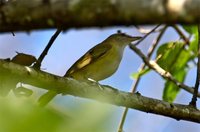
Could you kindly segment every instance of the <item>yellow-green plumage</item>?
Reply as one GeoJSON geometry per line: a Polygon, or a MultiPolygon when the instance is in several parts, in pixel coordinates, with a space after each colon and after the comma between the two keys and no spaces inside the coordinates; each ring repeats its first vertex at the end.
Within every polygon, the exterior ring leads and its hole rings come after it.
{"type": "MultiPolygon", "coordinates": [[[[105,40],[91,49],[87,52],[78,60],[77,60],[65,74],[64,77],[71,77],[77,80],[82,81],[88,81],[89,78],[95,81],[99,81],[107,78],[116,72],[121,61],[123,54],[124,48],[133,41],[140,39],[142,37],[134,37],[127,35],[123,33],[118,33],[110,36],[105,40]]],[[[40,97],[39,101],[40,105],[44,106],[45,105],[57,94],[55,91],[50,91],[40,97]]]]}
{"type": "Polygon", "coordinates": [[[75,63],[72,66],[66,73],[64,76],[67,77],[71,77],[78,80],[83,80],[85,81],[89,79],[87,78],[90,78],[96,81],[99,81],[109,77],[110,76],[117,70],[122,58],[124,49],[126,45],[130,44],[131,42],[140,38],[141,37],[132,37],[122,33],[118,33],[112,35],[102,42],[91,49],[84,55],[75,63]]]}

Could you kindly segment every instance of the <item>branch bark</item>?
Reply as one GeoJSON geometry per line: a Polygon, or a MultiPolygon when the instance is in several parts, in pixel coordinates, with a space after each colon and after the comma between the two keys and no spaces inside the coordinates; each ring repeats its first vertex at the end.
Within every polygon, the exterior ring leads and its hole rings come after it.
{"type": "Polygon", "coordinates": [[[196,23],[200,22],[200,0],[181,0],[177,1],[173,0],[99,0],[94,2],[93,0],[76,0],[78,1],[70,0],[10,0],[4,4],[0,3],[0,32],[21,31],[29,31],[35,29],[59,28],[64,29],[72,28],[95,27],[117,26],[122,25],[145,24],[166,23],[170,24],[179,23],[196,23]]]}
{"type": "MultiPolygon", "coordinates": [[[[49,90],[53,90],[60,94],[66,95],[66,94],[80,97],[92,99],[103,102],[109,103],[114,105],[126,107],[138,110],[145,112],[157,114],[170,117],[179,120],[185,120],[200,123],[200,111],[194,108],[187,105],[176,104],[172,104],[163,101],[142,96],[138,93],[134,94],[118,90],[109,86],[103,86],[99,87],[99,85],[92,83],[80,82],[76,80],[69,78],[65,78],[57,76],[41,71],[36,70],[32,68],[15,64],[11,62],[7,62],[3,60],[0,60],[0,78],[1,84],[5,83],[1,80],[4,78],[10,78],[10,84],[16,84],[17,82],[21,82],[29,84],[45,89],[49,90]]],[[[1,87],[2,90],[2,84],[1,87]]]]}
{"type": "MultiPolygon", "coordinates": [[[[172,82],[173,83],[177,86],[183,89],[188,92],[193,94],[194,92],[194,88],[186,85],[185,84],[180,82],[171,75],[171,73],[170,73],[167,71],[166,71],[158,65],[155,61],[151,60],[148,59],[150,58],[148,58],[142,53],[140,49],[138,49],[135,45],[131,44],[128,46],[142,59],[145,64],[155,71],[164,78],[172,82]]],[[[197,90],[197,97],[200,97],[200,92],[199,94],[197,90]]]]}

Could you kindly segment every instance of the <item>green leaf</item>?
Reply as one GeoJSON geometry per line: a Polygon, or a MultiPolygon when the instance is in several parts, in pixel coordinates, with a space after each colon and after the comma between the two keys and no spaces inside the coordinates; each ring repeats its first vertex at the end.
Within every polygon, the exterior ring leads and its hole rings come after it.
{"type": "Polygon", "coordinates": [[[190,34],[194,34],[198,33],[197,30],[197,26],[195,25],[182,25],[183,29],[189,33],[190,34]]]}
{"type": "MultiPolygon", "coordinates": [[[[62,114],[60,114],[52,109],[43,109],[34,105],[33,101],[28,99],[24,100],[21,98],[11,97],[13,98],[10,97],[6,98],[2,98],[0,101],[1,108],[0,111],[0,122],[1,124],[0,131],[5,132],[42,132],[46,131],[50,132],[54,132],[59,129],[60,123],[64,123],[65,121],[62,114]]],[[[70,121],[70,117],[69,116],[66,120],[70,121]]]]}
{"type": "Polygon", "coordinates": [[[115,118],[116,113],[114,107],[107,104],[105,104],[83,100],[79,100],[80,103],[77,105],[78,102],[67,105],[67,107],[64,105],[60,107],[58,105],[51,107],[52,105],[45,108],[40,107],[35,105],[35,101],[31,100],[31,98],[27,99],[19,98],[10,95],[9,97],[5,98],[1,98],[0,103],[1,108],[0,111],[0,132],[109,132],[113,129],[112,125],[115,118]]]}
{"type": "MultiPolygon", "coordinates": [[[[170,102],[173,102],[180,90],[180,88],[173,83],[169,81],[166,81],[165,86],[163,93],[163,100],[170,102]]],[[[183,82],[186,76],[186,72],[183,68],[183,71],[182,69],[176,73],[174,77],[178,80],[178,81],[183,82]]]]}
{"type": "Polygon", "coordinates": [[[159,57],[158,61],[157,62],[161,67],[167,71],[172,72],[172,71],[176,71],[177,67],[179,69],[181,67],[185,66],[189,59],[190,59],[191,55],[189,51],[187,51],[183,48],[184,44],[183,42],[170,42],[165,44],[164,44],[160,46],[157,52],[157,57],[159,57]]]}
{"type": "Polygon", "coordinates": [[[184,25],[182,26],[184,30],[188,32],[188,33],[192,35],[192,37],[193,37],[191,41],[190,40],[189,48],[194,54],[195,56],[193,57],[197,56],[197,51],[198,47],[197,49],[198,39],[198,27],[195,25],[184,25]]]}
{"type": "Polygon", "coordinates": [[[132,73],[131,77],[134,79],[136,79],[148,73],[150,70],[151,69],[147,68],[145,69],[135,73],[132,73]]]}
{"type": "MultiPolygon", "coordinates": [[[[186,74],[188,70],[187,65],[188,61],[190,61],[192,56],[190,51],[185,49],[184,48],[184,43],[182,42],[178,42],[171,42],[161,45],[157,51],[157,57],[159,58],[157,62],[163,69],[171,73],[178,81],[182,82],[185,80],[186,74]]],[[[173,102],[177,95],[180,90],[179,90],[180,88],[175,85],[170,81],[166,80],[164,89],[163,94],[163,98],[164,100],[169,102],[173,102]]]]}

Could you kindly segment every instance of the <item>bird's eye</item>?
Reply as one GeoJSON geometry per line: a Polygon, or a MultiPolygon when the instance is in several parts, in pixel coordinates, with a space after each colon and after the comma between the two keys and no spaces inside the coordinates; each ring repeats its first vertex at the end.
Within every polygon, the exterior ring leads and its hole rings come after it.
{"type": "Polygon", "coordinates": [[[117,30],[117,33],[120,34],[122,33],[121,30],[117,30]]]}

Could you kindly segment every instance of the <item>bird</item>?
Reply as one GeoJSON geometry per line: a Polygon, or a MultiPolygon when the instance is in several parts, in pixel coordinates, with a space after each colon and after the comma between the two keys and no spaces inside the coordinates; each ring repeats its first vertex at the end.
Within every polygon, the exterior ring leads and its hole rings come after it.
{"type": "MultiPolygon", "coordinates": [[[[117,70],[119,66],[122,59],[124,50],[126,46],[130,44],[132,42],[141,39],[141,37],[139,36],[131,36],[124,33],[119,32],[111,35],[102,42],[92,48],[88,51],[70,67],[64,75],[63,77],[69,77],[75,79],[79,81],[84,81],[88,82],[93,81],[97,82],[105,79],[109,77],[114,74],[117,70]]],[[[57,95],[56,91],[48,91],[48,92],[40,97],[39,102],[41,106],[44,106],[57,95]]]]}

